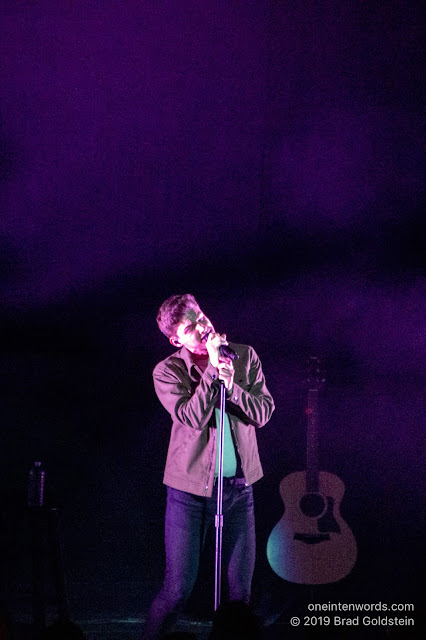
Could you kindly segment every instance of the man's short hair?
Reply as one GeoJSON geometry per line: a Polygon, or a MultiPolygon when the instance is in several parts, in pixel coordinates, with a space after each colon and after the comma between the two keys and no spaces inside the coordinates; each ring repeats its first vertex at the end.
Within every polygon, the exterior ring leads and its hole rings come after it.
{"type": "Polygon", "coordinates": [[[199,306],[195,298],[192,294],[184,294],[182,295],[173,295],[163,302],[157,314],[157,323],[161,332],[169,338],[174,335],[176,326],[181,322],[183,317],[190,309],[194,308],[199,309],[199,306]]]}

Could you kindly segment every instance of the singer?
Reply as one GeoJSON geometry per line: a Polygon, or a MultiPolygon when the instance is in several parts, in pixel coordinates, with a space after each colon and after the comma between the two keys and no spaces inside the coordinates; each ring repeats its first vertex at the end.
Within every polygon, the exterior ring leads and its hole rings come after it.
{"type": "Polygon", "coordinates": [[[207,535],[213,531],[217,496],[217,426],[219,422],[218,407],[221,380],[225,384],[227,398],[225,420],[223,473],[224,477],[223,505],[224,523],[223,543],[224,577],[227,581],[229,599],[249,602],[255,559],[255,533],[253,492],[252,485],[263,476],[256,439],[256,430],[268,422],[274,409],[274,402],[266,386],[259,357],[251,346],[227,343],[226,334],[218,334],[191,294],[170,296],[161,306],[157,316],[158,327],[178,350],[155,367],[153,374],[155,390],[160,401],[172,417],[172,427],[163,480],[167,488],[165,527],[166,572],[162,588],[150,607],[143,635],[144,640],[158,639],[170,629],[191,594],[198,573],[200,554],[207,535]]]}

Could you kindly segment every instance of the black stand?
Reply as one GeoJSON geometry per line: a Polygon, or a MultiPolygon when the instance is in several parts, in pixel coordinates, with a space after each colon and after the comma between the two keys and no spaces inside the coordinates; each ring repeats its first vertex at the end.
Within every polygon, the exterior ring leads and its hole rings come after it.
{"type": "Polygon", "coordinates": [[[218,482],[217,497],[217,512],[215,518],[216,537],[215,558],[215,602],[214,606],[215,610],[219,607],[221,600],[221,575],[222,553],[223,508],[223,452],[225,411],[226,393],[225,384],[221,380],[220,389],[220,424],[217,437],[217,444],[219,459],[217,484],[218,482]]]}
{"type": "Polygon", "coordinates": [[[45,592],[46,588],[46,569],[45,564],[47,560],[46,556],[49,556],[55,594],[53,601],[58,619],[68,619],[68,606],[59,525],[60,512],[58,508],[41,507],[29,507],[31,528],[32,582],[32,600],[33,628],[36,636],[44,629],[46,622],[46,606],[48,599],[45,592]]]}
{"type": "Polygon", "coordinates": [[[60,525],[61,509],[45,506],[29,507],[19,503],[15,496],[9,503],[3,501],[0,511],[0,613],[10,625],[10,638],[38,638],[45,628],[53,619],[69,620],[67,595],[63,561],[60,525]]]}

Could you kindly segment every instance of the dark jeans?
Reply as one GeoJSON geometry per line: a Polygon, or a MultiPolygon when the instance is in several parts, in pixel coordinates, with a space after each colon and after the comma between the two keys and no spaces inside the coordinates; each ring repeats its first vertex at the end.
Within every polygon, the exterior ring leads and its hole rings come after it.
{"type": "MultiPolygon", "coordinates": [[[[165,526],[166,571],[163,586],[151,606],[145,628],[145,638],[156,638],[171,626],[192,592],[198,571],[200,556],[209,528],[214,528],[217,508],[217,485],[215,484],[212,498],[201,497],[168,487],[165,526]]],[[[249,602],[255,559],[255,531],[253,493],[252,488],[244,485],[232,484],[233,479],[224,478],[223,515],[224,519],[223,534],[222,577],[226,576],[228,581],[229,599],[249,602]]]]}

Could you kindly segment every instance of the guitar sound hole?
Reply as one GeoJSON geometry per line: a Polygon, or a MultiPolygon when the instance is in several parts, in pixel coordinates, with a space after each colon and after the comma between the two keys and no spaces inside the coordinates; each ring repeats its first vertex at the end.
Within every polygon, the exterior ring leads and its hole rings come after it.
{"type": "Polygon", "coordinates": [[[313,493],[309,494],[306,494],[301,498],[300,503],[300,508],[303,514],[309,517],[318,517],[324,512],[325,506],[325,502],[321,495],[313,493]]]}

